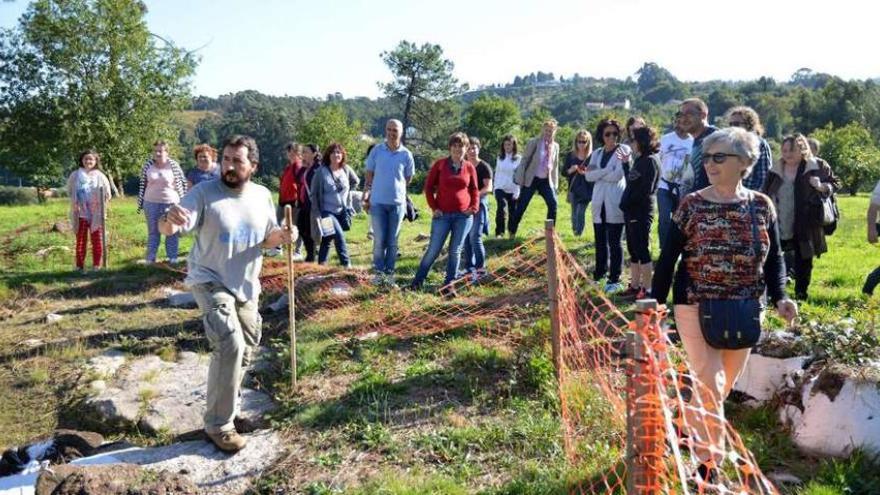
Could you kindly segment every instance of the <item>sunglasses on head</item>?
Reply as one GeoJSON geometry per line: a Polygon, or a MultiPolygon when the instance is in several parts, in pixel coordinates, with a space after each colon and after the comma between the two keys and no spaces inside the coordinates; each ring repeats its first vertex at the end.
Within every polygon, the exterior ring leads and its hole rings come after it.
{"type": "Polygon", "coordinates": [[[710,155],[703,155],[701,158],[702,162],[704,165],[708,163],[710,159],[713,163],[717,164],[721,164],[725,162],[728,157],[739,157],[740,155],[728,153],[714,153],[710,155]]]}

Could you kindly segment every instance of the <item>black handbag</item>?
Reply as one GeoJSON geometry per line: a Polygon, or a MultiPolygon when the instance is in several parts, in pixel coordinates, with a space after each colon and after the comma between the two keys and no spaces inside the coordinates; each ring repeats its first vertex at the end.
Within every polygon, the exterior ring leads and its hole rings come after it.
{"type": "MultiPolygon", "coordinates": [[[[730,350],[750,348],[757,344],[761,335],[761,315],[763,307],[759,299],[751,298],[747,299],[702,299],[699,303],[699,318],[701,331],[706,342],[713,348],[730,350]]],[[[760,256],[761,249],[754,204],[754,195],[749,200],[754,256],[760,256]]]]}
{"type": "Polygon", "coordinates": [[[353,208],[345,207],[341,213],[337,218],[343,231],[349,231],[351,227],[354,213],[353,208]]]}

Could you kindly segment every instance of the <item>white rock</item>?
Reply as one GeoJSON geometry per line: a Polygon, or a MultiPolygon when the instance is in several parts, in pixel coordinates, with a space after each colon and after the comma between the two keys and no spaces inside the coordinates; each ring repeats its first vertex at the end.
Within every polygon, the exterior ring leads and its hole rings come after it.
{"type": "MultiPolygon", "coordinates": [[[[153,434],[163,432],[178,435],[202,429],[206,403],[209,357],[190,352],[181,352],[176,363],[163,362],[158,356],[147,356],[131,362],[108,387],[87,400],[105,421],[111,423],[125,423],[138,426],[143,431],[153,434]]],[[[243,427],[249,430],[265,427],[264,416],[274,408],[275,404],[267,394],[249,389],[243,389],[241,411],[239,415],[243,427]]]]}
{"type": "Polygon", "coordinates": [[[167,288],[165,291],[167,295],[167,300],[170,306],[182,308],[196,308],[197,304],[193,295],[189,292],[180,291],[175,289],[167,288]]]}
{"type": "Polygon", "coordinates": [[[826,393],[815,388],[819,380],[815,379],[804,385],[802,396],[804,408],[803,414],[793,422],[793,439],[796,445],[805,452],[816,455],[843,457],[848,456],[854,448],[861,448],[872,451],[880,451],[880,394],[877,383],[849,378],[843,378],[843,385],[832,400],[826,393]]]}
{"type": "Polygon", "coordinates": [[[784,425],[791,427],[792,425],[799,424],[802,416],[802,411],[796,406],[788,404],[782,407],[779,411],[780,418],[780,422],[784,425]]]}
{"type": "Polygon", "coordinates": [[[99,393],[105,390],[106,390],[107,386],[106,382],[103,380],[95,380],[90,383],[90,387],[93,393],[99,393]]]}
{"type": "MultiPolygon", "coordinates": [[[[252,481],[277,460],[283,451],[282,439],[277,432],[266,430],[247,435],[248,445],[236,454],[228,454],[218,450],[213,444],[207,441],[192,441],[152,448],[131,448],[78,459],[70,463],[77,465],[96,465],[122,463],[137,464],[152,470],[166,470],[173,473],[182,472],[207,494],[243,494],[251,487],[252,481]]],[[[33,494],[37,473],[0,477],[0,494],[33,494]]]]}
{"type": "Polygon", "coordinates": [[[330,287],[329,292],[333,295],[337,297],[345,297],[351,295],[352,289],[350,285],[340,282],[330,287]]]}
{"type": "Polygon", "coordinates": [[[48,314],[47,314],[45,319],[47,324],[48,323],[55,323],[61,321],[63,318],[63,316],[55,313],[50,313],[48,314]]]}
{"type": "Polygon", "coordinates": [[[20,343],[21,346],[28,347],[30,348],[37,347],[44,344],[44,341],[40,339],[32,338],[33,339],[28,339],[20,343]]]}
{"type": "Polygon", "coordinates": [[[800,485],[804,482],[798,477],[786,472],[771,472],[766,476],[777,485],[800,485]]]}
{"type": "Polygon", "coordinates": [[[102,377],[111,377],[115,375],[118,370],[126,361],[126,355],[121,351],[114,349],[110,349],[97,356],[91,358],[86,366],[86,369],[102,377]]]}
{"type": "Polygon", "coordinates": [[[804,356],[782,359],[768,357],[753,353],[749,358],[745,369],[734,386],[734,390],[744,393],[761,402],[771,400],[779,391],[794,384],[790,377],[801,371],[808,357],[804,356]]]}

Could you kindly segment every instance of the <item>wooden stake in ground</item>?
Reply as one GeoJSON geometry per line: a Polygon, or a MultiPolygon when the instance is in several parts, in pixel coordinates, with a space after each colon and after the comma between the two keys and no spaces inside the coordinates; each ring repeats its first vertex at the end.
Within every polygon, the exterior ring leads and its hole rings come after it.
{"type": "Polygon", "coordinates": [[[107,223],[108,217],[106,209],[106,201],[108,191],[106,191],[102,185],[99,190],[101,201],[102,229],[102,245],[103,249],[102,262],[102,267],[106,270],[108,266],[108,259],[109,249],[107,241],[107,235],[108,225],[107,223]]]}
{"type": "MultiPolygon", "coordinates": [[[[294,269],[293,254],[294,244],[290,243],[285,247],[287,256],[288,278],[288,289],[289,327],[291,347],[290,348],[291,363],[292,383],[292,388],[296,389],[297,383],[296,330],[295,315],[294,278],[294,269]]],[[[293,233],[292,207],[286,204],[284,208],[285,220],[285,227],[289,232],[293,233]]]]}

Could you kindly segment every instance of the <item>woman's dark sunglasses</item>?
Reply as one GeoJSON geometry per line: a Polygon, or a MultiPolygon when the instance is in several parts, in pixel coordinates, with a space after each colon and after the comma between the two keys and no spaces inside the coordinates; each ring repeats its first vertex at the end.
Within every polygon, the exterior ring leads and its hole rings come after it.
{"type": "Polygon", "coordinates": [[[576,143],[579,144],[587,144],[587,141],[583,140],[577,140],[576,143]]]}
{"type": "Polygon", "coordinates": [[[605,134],[604,132],[604,137],[615,137],[619,136],[619,133],[617,132],[606,132],[605,134]]]}
{"type": "Polygon", "coordinates": [[[710,159],[717,164],[721,164],[725,162],[728,157],[739,157],[740,155],[728,153],[714,153],[710,155],[703,155],[701,158],[702,162],[704,165],[708,163],[710,159]]]}

